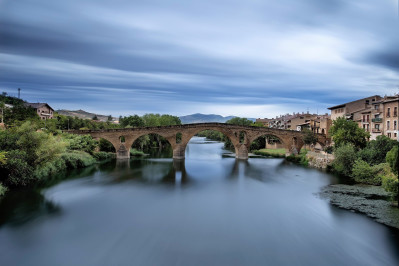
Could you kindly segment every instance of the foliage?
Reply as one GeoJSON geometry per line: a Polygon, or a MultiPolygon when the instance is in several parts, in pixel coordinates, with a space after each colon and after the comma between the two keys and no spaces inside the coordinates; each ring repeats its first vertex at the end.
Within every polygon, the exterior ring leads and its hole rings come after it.
{"type": "Polygon", "coordinates": [[[300,164],[304,166],[308,166],[309,164],[309,162],[306,156],[307,152],[306,149],[304,152],[300,151],[302,152],[298,155],[296,155],[292,154],[286,157],[286,160],[295,163],[300,164]]]}
{"type": "Polygon", "coordinates": [[[145,126],[144,120],[140,117],[138,115],[134,115],[132,116],[124,117],[119,119],[119,122],[122,128],[124,128],[128,126],[135,127],[141,127],[145,126]]]}
{"type": "Polygon", "coordinates": [[[361,183],[363,183],[373,185],[381,185],[382,180],[382,176],[384,176],[390,173],[390,170],[388,165],[384,163],[372,166],[366,162],[360,159],[357,159],[354,164],[352,170],[352,176],[356,182],[361,183]]]}
{"type": "Polygon", "coordinates": [[[329,154],[332,154],[334,149],[333,150],[333,146],[326,146],[324,149],[325,152],[329,154]]]}
{"type": "Polygon", "coordinates": [[[114,146],[113,147],[112,143],[105,139],[101,138],[99,141],[98,146],[99,144],[99,150],[105,152],[114,152],[114,153],[116,152],[114,146]]]}
{"type": "Polygon", "coordinates": [[[8,153],[4,151],[0,151],[0,165],[2,165],[6,164],[7,159],[6,155],[8,153]]]}
{"type": "Polygon", "coordinates": [[[97,147],[98,146],[98,142],[88,135],[79,135],[67,134],[67,132],[64,136],[68,143],[68,146],[67,146],[69,150],[79,150],[92,154],[97,147]]]}
{"type": "Polygon", "coordinates": [[[284,149],[263,149],[259,150],[253,151],[254,154],[259,155],[274,157],[280,158],[284,158],[285,156],[286,150],[284,149]]]}
{"type": "Polygon", "coordinates": [[[81,168],[86,167],[95,163],[95,159],[87,153],[82,151],[73,151],[71,152],[65,153],[61,155],[61,157],[65,162],[66,166],[68,169],[81,168]]]}
{"type": "Polygon", "coordinates": [[[98,161],[102,161],[111,159],[115,158],[115,154],[110,152],[105,152],[101,151],[99,152],[95,152],[91,155],[98,161]]]}
{"type": "Polygon", "coordinates": [[[359,128],[356,122],[350,120],[346,120],[344,117],[340,117],[333,121],[333,124],[329,132],[332,137],[335,144],[335,147],[339,147],[346,144],[352,144],[356,148],[363,148],[365,147],[370,136],[370,133],[365,131],[364,129],[359,128]]]}
{"type": "Polygon", "coordinates": [[[356,155],[355,149],[353,145],[349,144],[345,144],[343,145],[338,147],[335,151],[335,159],[332,165],[334,170],[338,173],[345,176],[350,177],[352,173],[352,168],[355,162],[357,156],[356,155]]]}
{"type": "Polygon", "coordinates": [[[310,130],[308,129],[304,129],[304,134],[303,139],[304,143],[309,145],[314,144],[318,143],[317,142],[317,138],[315,134],[310,130]]]}
{"type": "Polygon", "coordinates": [[[131,150],[130,148],[130,155],[133,156],[145,156],[146,154],[142,151],[140,151],[136,149],[132,148],[131,150]]]}
{"type": "Polygon", "coordinates": [[[0,183],[0,197],[4,195],[7,191],[8,190],[7,187],[4,186],[4,185],[0,183]]]}
{"type": "Polygon", "coordinates": [[[398,175],[399,167],[399,146],[397,145],[396,144],[386,155],[386,162],[388,163],[392,170],[392,172],[398,175]]]}
{"type": "Polygon", "coordinates": [[[98,115],[94,115],[92,119],[93,120],[98,121],[99,120],[97,116],[98,115]]]}
{"type": "Polygon", "coordinates": [[[231,124],[243,126],[250,126],[254,124],[254,122],[246,118],[245,118],[236,117],[232,118],[225,122],[228,124],[231,124]]]}
{"type": "Polygon", "coordinates": [[[393,197],[398,197],[398,177],[393,174],[388,174],[390,175],[386,175],[382,176],[382,187],[387,191],[391,193],[393,197]]]}
{"type": "Polygon", "coordinates": [[[386,154],[396,145],[398,145],[398,142],[389,138],[385,135],[381,135],[376,138],[376,140],[371,140],[373,141],[368,142],[366,147],[358,152],[358,157],[372,165],[383,163],[384,163],[386,158],[386,154]]]}
{"type": "Polygon", "coordinates": [[[25,186],[29,184],[34,178],[33,174],[34,168],[33,166],[28,164],[28,156],[25,151],[17,150],[12,150],[7,153],[7,163],[0,169],[1,177],[1,181],[7,185],[14,186],[25,186]]]}

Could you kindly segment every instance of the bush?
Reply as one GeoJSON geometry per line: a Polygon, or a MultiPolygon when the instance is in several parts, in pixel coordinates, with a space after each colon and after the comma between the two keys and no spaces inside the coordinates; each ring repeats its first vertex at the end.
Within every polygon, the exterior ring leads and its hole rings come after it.
{"type": "Polygon", "coordinates": [[[79,151],[72,151],[74,152],[65,153],[61,155],[61,157],[65,162],[67,168],[70,169],[86,167],[95,163],[97,161],[91,155],[85,152],[79,151]]]}
{"type": "Polygon", "coordinates": [[[328,146],[324,148],[324,151],[329,154],[332,154],[333,152],[333,146],[328,146]]]}
{"type": "Polygon", "coordinates": [[[345,176],[350,177],[352,173],[352,168],[355,162],[356,158],[356,154],[354,146],[350,144],[346,144],[339,147],[335,150],[335,159],[332,166],[335,171],[340,174],[345,176]]]}
{"type": "Polygon", "coordinates": [[[306,150],[305,152],[303,152],[298,155],[290,155],[286,157],[286,160],[291,162],[299,164],[304,166],[308,166],[309,162],[306,156],[307,152],[306,150]]]}
{"type": "Polygon", "coordinates": [[[398,197],[398,179],[395,175],[391,174],[390,175],[386,175],[382,176],[382,187],[387,191],[391,193],[393,197],[398,197]]]}
{"type": "Polygon", "coordinates": [[[8,187],[3,186],[0,182],[0,197],[4,195],[8,189],[6,188],[8,187]]]}
{"type": "Polygon", "coordinates": [[[54,175],[66,169],[66,164],[64,160],[60,157],[58,157],[53,160],[48,162],[47,162],[41,166],[38,167],[34,172],[34,176],[39,180],[44,180],[49,177],[54,175]]]}
{"type": "Polygon", "coordinates": [[[398,146],[394,146],[386,155],[386,161],[392,169],[393,173],[398,174],[399,168],[399,148],[398,146]]]}
{"type": "Polygon", "coordinates": [[[65,134],[65,136],[64,136],[68,141],[68,149],[71,150],[76,150],[83,151],[87,153],[92,154],[98,145],[98,142],[88,135],[79,135],[65,134]]]}
{"type": "Polygon", "coordinates": [[[356,182],[368,184],[373,185],[381,185],[382,180],[382,176],[390,173],[390,170],[388,165],[384,163],[377,165],[372,166],[370,165],[366,162],[362,160],[358,159],[359,160],[356,160],[353,166],[352,172],[352,176],[356,182]]]}
{"type": "Polygon", "coordinates": [[[7,152],[7,161],[5,165],[0,169],[2,180],[6,185],[17,186],[25,186],[29,184],[34,178],[33,173],[34,168],[27,163],[28,157],[26,151],[15,150],[7,152]]]}

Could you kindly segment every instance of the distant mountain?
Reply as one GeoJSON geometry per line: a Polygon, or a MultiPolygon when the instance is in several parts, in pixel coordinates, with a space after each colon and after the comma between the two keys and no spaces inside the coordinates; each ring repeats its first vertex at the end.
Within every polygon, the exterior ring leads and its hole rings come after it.
{"type": "MultiPolygon", "coordinates": [[[[61,115],[76,117],[83,119],[92,119],[96,115],[99,121],[104,121],[104,122],[108,120],[108,116],[107,115],[103,115],[91,113],[83,110],[77,110],[73,111],[69,110],[59,110],[55,111],[57,112],[61,115]]],[[[113,117],[113,121],[118,119],[113,117]]]]}
{"type": "MultiPolygon", "coordinates": [[[[226,121],[231,119],[235,117],[236,116],[230,116],[224,117],[220,115],[212,114],[205,114],[195,113],[197,114],[188,115],[179,117],[181,121],[183,124],[198,123],[208,123],[212,122],[225,123],[226,121]]],[[[255,121],[255,119],[253,118],[247,118],[250,120],[255,121]]]]}

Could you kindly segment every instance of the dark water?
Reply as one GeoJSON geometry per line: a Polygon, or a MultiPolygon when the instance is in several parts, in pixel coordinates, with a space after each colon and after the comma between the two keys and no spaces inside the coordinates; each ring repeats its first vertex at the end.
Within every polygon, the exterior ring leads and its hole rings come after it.
{"type": "Polygon", "coordinates": [[[188,146],[185,161],[179,163],[167,158],[157,158],[107,163],[72,174],[70,179],[41,191],[21,191],[9,194],[0,205],[0,265],[261,265],[399,265],[399,236],[397,232],[362,215],[334,208],[316,195],[321,187],[337,181],[331,175],[312,169],[308,169],[287,163],[280,159],[251,158],[246,162],[223,156],[222,143],[205,143],[202,138],[194,138],[188,146]]]}

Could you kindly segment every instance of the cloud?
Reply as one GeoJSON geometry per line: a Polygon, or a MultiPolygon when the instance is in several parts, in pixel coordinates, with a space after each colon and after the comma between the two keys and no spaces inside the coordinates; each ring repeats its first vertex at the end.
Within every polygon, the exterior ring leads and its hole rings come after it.
{"type": "Polygon", "coordinates": [[[58,108],[72,106],[101,111],[115,115],[130,113],[160,112],[176,114],[186,114],[198,112],[218,112],[225,114],[264,116],[277,110],[282,113],[304,111],[310,106],[319,109],[369,95],[395,93],[399,78],[399,40],[396,1],[388,0],[376,2],[372,0],[356,1],[333,0],[329,1],[306,0],[300,1],[289,0],[275,1],[254,0],[250,1],[164,1],[160,0],[138,1],[113,1],[95,0],[79,1],[21,0],[17,1],[3,0],[0,5],[0,88],[10,93],[20,86],[28,99],[46,101],[58,108]]]}

